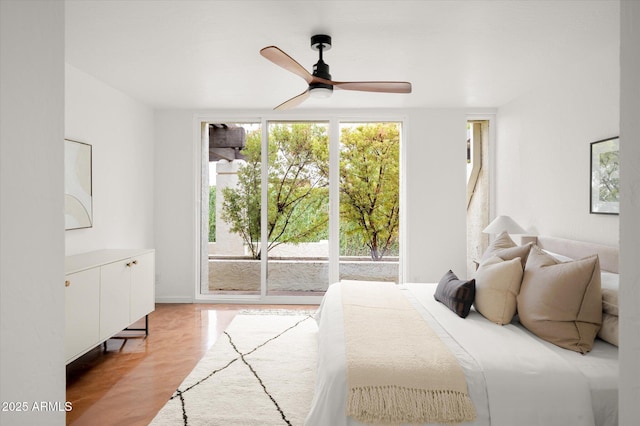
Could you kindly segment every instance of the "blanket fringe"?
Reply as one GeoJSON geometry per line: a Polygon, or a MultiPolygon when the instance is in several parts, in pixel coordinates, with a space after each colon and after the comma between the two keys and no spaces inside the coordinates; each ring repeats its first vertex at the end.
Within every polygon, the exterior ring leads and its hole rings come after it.
{"type": "Polygon", "coordinates": [[[347,408],[347,415],[363,423],[384,424],[419,423],[433,423],[452,424],[473,421],[476,417],[475,407],[467,394],[449,390],[437,390],[415,389],[396,386],[372,386],[368,387],[350,388],[348,393],[347,408]]]}

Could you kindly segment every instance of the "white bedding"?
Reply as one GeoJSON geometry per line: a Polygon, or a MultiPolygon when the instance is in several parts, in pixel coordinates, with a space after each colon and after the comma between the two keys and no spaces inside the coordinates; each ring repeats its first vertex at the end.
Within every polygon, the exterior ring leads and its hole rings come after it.
{"type": "MultiPolygon", "coordinates": [[[[517,426],[537,425],[542,426],[617,426],[617,348],[602,341],[597,341],[591,354],[583,355],[554,346],[537,338],[515,322],[502,327],[490,322],[473,310],[466,319],[460,318],[432,297],[437,284],[408,284],[402,287],[405,294],[459,360],[466,377],[470,396],[476,408],[478,419],[468,425],[517,426]]],[[[318,312],[318,357],[316,387],[311,410],[305,422],[309,426],[360,426],[359,422],[345,416],[345,405],[347,389],[341,293],[337,283],[328,289],[318,312]]]]}

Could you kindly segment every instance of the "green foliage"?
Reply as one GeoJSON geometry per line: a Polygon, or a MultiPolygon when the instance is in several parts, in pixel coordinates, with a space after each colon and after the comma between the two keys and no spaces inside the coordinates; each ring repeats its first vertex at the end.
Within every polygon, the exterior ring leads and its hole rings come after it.
{"type": "Polygon", "coordinates": [[[209,189],[209,233],[208,242],[216,242],[216,186],[210,186],[209,189]]]}
{"type": "MultiPolygon", "coordinates": [[[[316,241],[327,236],[328,212],[328,139],[326,126],[304,123],[273,125],[270,129],[269,140],[268,209],[267,220],[268,250],[280,244],[316,241]]],[[[231,231],[240,235],[249,247],[254,258],[260,258],[260,247],[257,243],[260,239],[260,207],[261,167],[260,134],[248,135],[246,149],[242,152],[246,155],[247,164],[239,170],[237,188],[224,188],[223,219],[231,224],[231,231]]]]}
{"type": "Polygon", "coordinates": [[[610,152],[601,153],[599,157],[600,171],[599,200],[607,202],[614,202],[619,201],[619,151],[612,151],[610,152]]]}
{"type": "Polygon", "coordinates": [[[230,225],[230,231],[239,235],[250,249],[254,258],[259,258],[258,245],[260,238],[261,165],[261,150],[260,131],[247,133],[246,146],[243,151],[247,164],[238,171],[238,183],[235,188],[227,187],[223,189],[222,219],[230,225]]]}
{"type": "Polygon", "coordinates": [[[357,253],[362,245],[368,248],[372,259],[379,260],[386,254],[397,254],[399,221],[399,129],[396,123],[374,123],[351,128],[347,127],[342,129],[341,141],[340,180],[340,195],[341,233],[345,240],[345,251],[357,253]]]}
{"type": "MultiPolygon", "coordinates": [[[[369,255],[375,260],[380,260],[385,254],[398,254],[399,198],[399,125],[392,123],[364,124],[354,128],[343,128],[341,142],[340,185],[340,210],[341,218],[340,241],[342,255],[369,255]]],[[[267,231],[268,239],[267,250],[284,243],[313,242],[328,238],[328,201],[329,145],[326,125],[313,123],[284,123],[271,125],[269,130],[268,157],[269,163],[268,184],[267,231]]],[[[238,186],[223,189],[222,217],[230,226],[230,231],[240,235],[255,259],[260,257],[260,248],[261,152],[261,132],[248,133],[245,150],[246,164],[238,171],[238,186]]]]}

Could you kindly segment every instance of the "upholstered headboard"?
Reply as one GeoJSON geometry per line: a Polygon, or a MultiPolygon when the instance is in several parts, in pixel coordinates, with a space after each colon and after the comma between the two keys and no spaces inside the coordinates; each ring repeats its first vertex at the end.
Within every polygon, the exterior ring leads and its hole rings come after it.
{"type": "Polygon", "coordinates": [[[619,249],[616,247],[566,239],[548,236],[537,236],[537,245],[545,250],[563,255],[572,258],[577,259],[596,254],[598,254],[601,269],[609,272],[618,273],[619,269],[619,249]]]}

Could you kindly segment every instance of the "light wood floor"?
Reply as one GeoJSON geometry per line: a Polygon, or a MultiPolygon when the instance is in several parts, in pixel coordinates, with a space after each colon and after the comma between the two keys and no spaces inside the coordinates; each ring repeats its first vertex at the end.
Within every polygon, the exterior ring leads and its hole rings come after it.
{"type": "MultiPolygon", "coordinates": [[[[124,331],[116,338],[108,340],[106,353],[99,346],[67,366],[67,376],[66,399],[72,403],[72,410],[66,413],[67,425],[109,425],[146,426],[152,419],[239,311],[243,309],[316,309],[316,305],[236,305],[204,304],[157,304],[156,309],[149,317],[149,336],[144,339],[144,332],[124,331]]],[[[145,326],[143,320],[131,327],[145,326]]]]}

